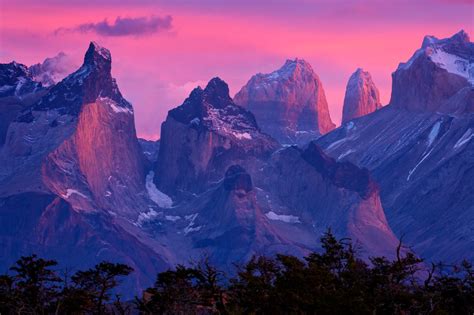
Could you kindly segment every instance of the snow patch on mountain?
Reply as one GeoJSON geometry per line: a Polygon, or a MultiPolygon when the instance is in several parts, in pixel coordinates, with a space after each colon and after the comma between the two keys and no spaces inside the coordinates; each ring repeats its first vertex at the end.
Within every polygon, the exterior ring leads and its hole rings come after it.
{"type": "Polygon", "coordinates": [[[437,121],[433,126],[428,136],[428,147],[430,147],[433,143],[437,136],[438,136],[441,124],[441,121],[437,121]]]}
{"type": "Polygon", "coordinates": [[[98,99],[102,102],[106,104],[116,113],[120,113],[133,114],[133,109],[125,107],[119,106],[118,105],[116,102],[111,99],[107,97],[99,97],[98,99]]]}
{"type": "Polygon", "coordinates": [[[470,127],[456,143],[454,146],[454,149],[458,149],[467,143],[473,138],[474,138],[474,133],[470,127]]]}
{"type": "Polygon", "coordinates": [[[151,208],[149,208],[149,211],[140,213],[135,224],[135,225],[140,227],[144,225],[143,224],[154,219],[155,218],[159,215],[156,211],[151,208]]]}
{"type": "Polygon", "coordinates": [[[251,140],[252,138],[250,134],[248,132],[240,133],[233,132],[232,134],[238,139],[240,140],[244,139],[251,140]]]}
{"type": "Polygon", "coordinates": [[[228,108],[221,109],[215,108],[211,105],[208,109],[208,115],[202,119],[209,124],[211,128],[219,133],[223,133],[225,135],[231,134],[235,136],[238,140],[245,139],[252,139],[250,131],[256,128],[248,123],[248,118],[243,116],[242,114],[229,114],[226,110],[228,108]]]}
{"type": "Polygon", "coordinates": [[[165,218],[166,220],[174,222],[181,219],[181,217],[180,216],[166,215],[165,218]]]}
{"type": "Polygon", "coordinates": [[[465,78],[474,86],[474,62],[446,52],[440,49],[435,49],[431,51],[430,59],[440,67],[451,73],[461,76],[465,78]]]}
{"type": "Polygon", "coordinates": [[[339,155],[338,159],[336,160],[340,160],[345,157],[349,155],[350,154],[355,152],[355,150],[351,149],[349,149],[349,150],[339,155]]]}
{"type": "Polygon", "coordinates": [[[433,150],[433,147],[428,153],[424,155],[421,159],[415,166],[415,167],[410,170],[406,180],[409,181],[410,181],[412,175],[416,170],[419,166],[420,165],[426,160],[433,150]]]}
{"type": "Polygon", "coordinates": [[[196,217],[197,219],[198,213],[194,213],[196,214],[193,214],[185,216],[185,219],[189,221],[189,224],[185,227],[183,231],[185,235],[189,234],[189,233],[198,231],[203,227],[199,226],[194,226],[195,222],[196,217]]]}
{"type": "Polygon", "coordinates": [[[291,215],[279,215],[272,211],[265,213],[265,215],[269,220],[280,221],[287,223],[301,223],[299,219],[299,217],[291,215]]]}
{"type": "Polygon", "coordinates": [[[66,199],[67,199],[73,195],[74,194],[78,195],[86,199],[90,199],[88,197],[79,191],[75,189],[67,189],[66,192],[66,194],[62,194],[62,197],[66,199]]]}
{"type": "Polygon", "coordinates": [[[159,207],[164,208],[171,208],[173,204],[172,200],[169,196],[158,190],[153,181],[154,175],[154,173],[155,172],[151,171],[147,174],[146,179],[146,188],[149,196],[152,201],[156,203],[159,207]]]}

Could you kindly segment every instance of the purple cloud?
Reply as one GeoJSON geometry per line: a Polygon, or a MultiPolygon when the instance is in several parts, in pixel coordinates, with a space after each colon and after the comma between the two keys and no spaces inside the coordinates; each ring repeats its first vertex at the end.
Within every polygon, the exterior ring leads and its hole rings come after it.
{"type": "Polygon", "coordinates": [[[56,30],[54,34],[70,31],[76,31],[86,33],[91,31],[103,36],[137,36],[148,35],[155,33],[172,29],[172,17],[169,15],[163,17],[157,16],[128,18],[130,17],[123,18],[118,16],[112,24],[106,19],[100,22],[94,23],[89,23],[81,24],[73,28],[61,28],[56,30]]]}

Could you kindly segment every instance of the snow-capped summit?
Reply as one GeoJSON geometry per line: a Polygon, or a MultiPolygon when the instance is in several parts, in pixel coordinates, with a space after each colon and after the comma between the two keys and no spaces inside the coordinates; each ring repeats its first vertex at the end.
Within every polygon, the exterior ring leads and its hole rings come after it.
{"type": "Polygon", "coordinates": [[[396,71],[392,74],[393,82],[391,104],[397,107],[417,111],[436,111],[451,97],[465,87],[474,86],[474,43],[471,42],[467,33],[462,30],[451,37],[443,39],[439,39],[433,36],[426,36],[423,41],[422,47],[416,51],[412,57],[406,62],[400,64],[396,71]]]}
{"type": "Polygon", "coordinates": [[[343,123],[347,122],[353,119],[373,112],[381,107],[379,92],[372,79],[370,73],[360,68],[358,68],[350,77],[347,85],[344,102],[342,122],[343,123]]]}
{"type": "Polygon", "coordinates": [[[253,76],[248,82],[234,97],[236,104],[243,106],[254,113],[262,130],[271,135],[284,144],[304,143],[335,128],[330,118],[327,102],[321,81],[308,62],[302,59],[286,60],[286,63],[279,69],[267,74],[260,73],[253,76]]]}
{"type": "Polygon", "coordinates": [[[430,35],[425,36],[421,48],[405,63],[401,63],[398,68],[399,69],[407,70],[412,66],[415,60],[423,56],[425,56],[439,67],[440,67],[451,73],[464,77],[474,86],[474,61],[471,59],[474,54],[474,47],[469,38],[468,34],[463,29],[461,31],[446,39],[439,39],[430,35]]]}

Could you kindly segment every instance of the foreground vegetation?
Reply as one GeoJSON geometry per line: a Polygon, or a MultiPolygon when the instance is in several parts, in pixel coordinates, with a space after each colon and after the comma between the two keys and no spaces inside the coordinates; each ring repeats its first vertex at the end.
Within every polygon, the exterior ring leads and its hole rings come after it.
{"type": "Polygon", "coordinates": [[[411,253],[402,254],[401,245],[397,249],[396,259],[391,261],[383,257],[373,257],[368,263],[358,258],[350,241],[337,239],[328,231],[321,239],[323,252],[313,253],[303,259],[286,255],[278,255],[273,258],[257,256],[242,266],[238,266],[236,276],[227,277],[205,259],[189,267],[178,265],[175,269],[159,273],[154,286],[145,290],[142,295],[131,302],[124,303],[117,294],[113,293],[123,279],[134,270],[127,265],[103,262],[88,270],[78,271],[68,278],[59,272],[55,261],[42,259],[34,255],[19,259],[8,274],[0,276],[0,314],[230,314],[472,314],[474,310],[474,272],[471,264],[466,261],[458,266],[435,264],[428,266],[411,253]]]}

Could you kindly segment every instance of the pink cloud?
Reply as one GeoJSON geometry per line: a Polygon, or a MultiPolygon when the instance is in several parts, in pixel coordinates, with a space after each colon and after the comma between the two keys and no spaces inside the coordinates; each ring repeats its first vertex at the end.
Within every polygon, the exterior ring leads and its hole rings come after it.
{"type": "Polygon", "coordinates": [[[67,32],[76,31],[84,33],[93,32],[102,36],[139,36],[148,35],[164,31],[168,31],[172,29],[172,17],[169,15],[162,17],[157,16],[143,17],[117,17],[114,23],[110,24],[107,19],[96,23],[84,23],[72,28],[59,28],[53,33],[57,34],[67,32]]]}

